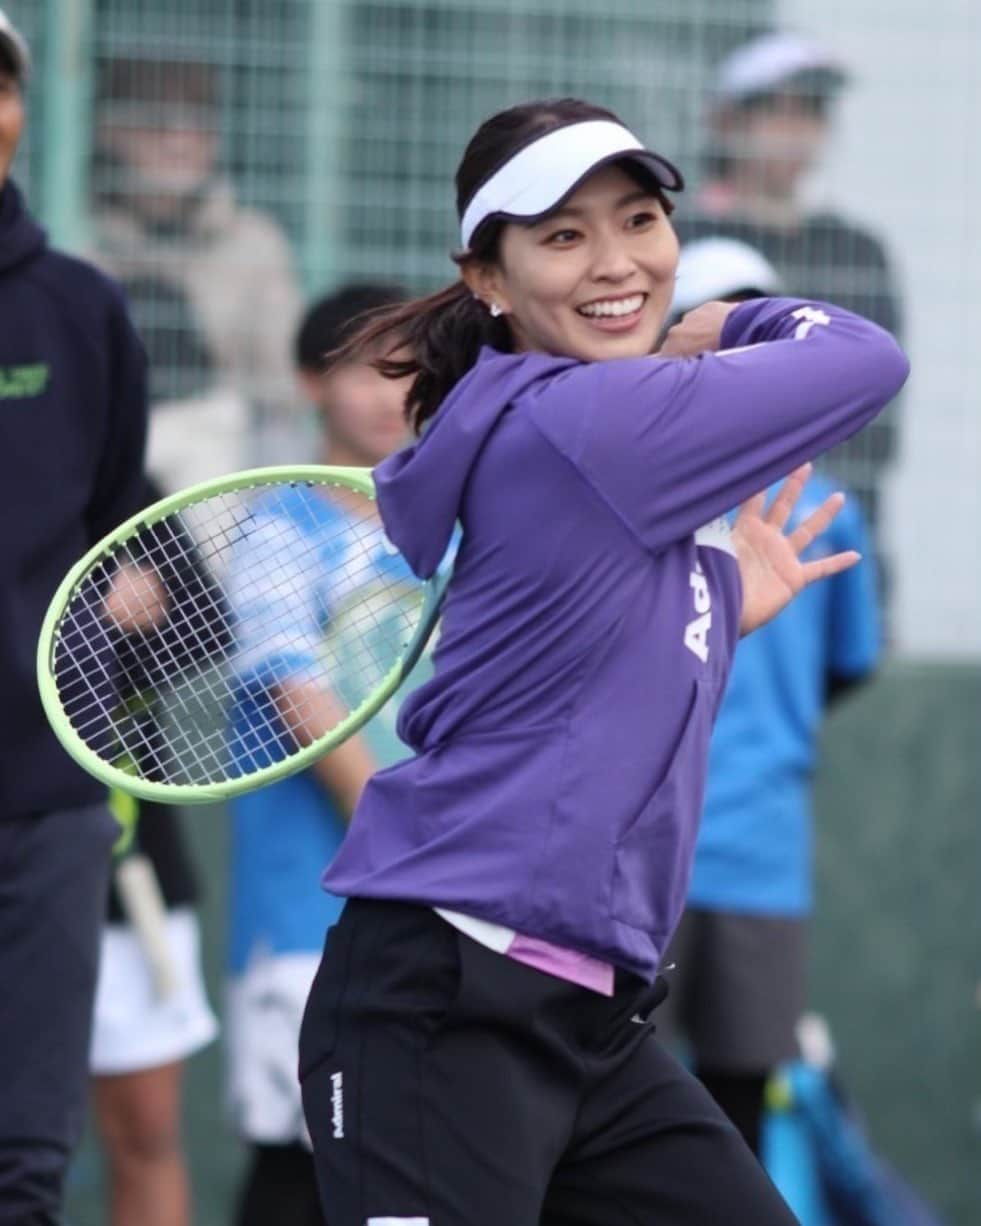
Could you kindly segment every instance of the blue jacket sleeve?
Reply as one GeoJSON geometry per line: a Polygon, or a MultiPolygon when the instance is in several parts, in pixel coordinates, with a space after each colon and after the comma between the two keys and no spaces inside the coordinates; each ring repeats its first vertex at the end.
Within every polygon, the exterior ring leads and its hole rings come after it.
{"type": "Polygon", "coordinates": [[[531,395],[530,414],[540,430],[573,465],[646,548],[654,551],[681,539],[792,470],[855,433],[885,407],[906,380],[909,364],[895,340],[879,326],[832,305],[784,299],[763,299],[740,305],[726,320],[720,351],[688,359],[642,358],[578,364],[539,385],[531,395]]]}
{"type": "Polygon", "coordinates": [[[827,661],[829,674],[837,680],[857,681],[871,674],[878,664],[881,651],[881,618],[877,592],[876,568],[870,543],[862,514],[856,501],[850,497],[830,530],[834,551],[855,550],[864,556],[860,564],[832,578],[829,583],[829,640],[827,661]]]}

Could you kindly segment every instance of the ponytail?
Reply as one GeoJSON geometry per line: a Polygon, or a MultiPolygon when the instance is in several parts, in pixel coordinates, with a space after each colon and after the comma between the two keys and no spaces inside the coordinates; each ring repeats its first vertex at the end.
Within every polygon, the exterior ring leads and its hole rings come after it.
{"type": "Polygon", "coordinates": [[[503,317],[494,318],[461,280],[427,297],[373,311],[350,340],[327,356],[328,362],[362,359],[370,352],[369,360],[386,378],[413,378],[406,400],[406,417],[417,435],[459,380],[475,365],[482,346],[487,345],[508,353],[514,348],[509,328],[503,317]]]}

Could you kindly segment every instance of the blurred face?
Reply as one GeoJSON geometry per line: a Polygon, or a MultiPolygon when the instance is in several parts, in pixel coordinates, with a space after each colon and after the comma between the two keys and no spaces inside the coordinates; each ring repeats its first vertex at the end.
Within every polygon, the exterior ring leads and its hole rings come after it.
{"type": "Polygon", "coordinates": [[[778,194],[790,194],[799,181],[817,162],[828,131],[828,120],[810,99],[788,92],[775,96],[765,108],[756,108],[730,116],[724,121],[725,145],[736,161],[741,177],[754,180],[760,188],[778,194]]]}
{"type": "Polygon", "coordinates": [[[303,380],[306,395],[317,408],[324,426],[330,463],[372,467],[403,445],[408,439],[408,428],[404,417],[405,401],[410,379],[395,380],[386,378],[368,363],[351,361],[336,365],[323,375],[304,373],[303,380]]]}
{"type": "Polygon", "coordinates": [[[465,266],[463,273],[470,287],[486,304],[497,303],[506,314],[518,351],[539,351],[591,361],[652,353],[673,297],[679,243],[659,199],[616,165],[604,168],[586,180],[559,211],[536,225],[507,224],[501,236],[499,264],[465,266]]]}
{"type": "Polygon", "coordinates": [[[166,213],[168,206],[178,207],[183,200],[193,195],[210,176],[216,163],[218,154],[218,137],[214,131],[177,113],[171,122],[132,126],[112,125],[104,130],[104,143],[116,160],[122,163],[131,175],[135,189],[144,194],[158,212],[166,213]]]}
{"type": "Polygon", "coordinates": [[[16,78],[7,71],[0,69],[0,187],[5,182],[18,147],[23,131],[25,119],[25,110],[20,86],[16,78]]]}

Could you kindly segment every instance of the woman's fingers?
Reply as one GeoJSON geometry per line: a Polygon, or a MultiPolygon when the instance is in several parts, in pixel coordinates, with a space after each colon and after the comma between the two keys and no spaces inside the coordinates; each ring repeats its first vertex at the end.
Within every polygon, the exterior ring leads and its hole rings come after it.
{"type": "Polygon", "coordinates": [[[828,528],[844,505],[846,497],[840,491],[828,496],[821,506],[796,528],[787,538],[794,551],[798,556],[819,536],[828,528]]]}
{"type": "Polygon", "coordinates": [[[813,464],[807,463],[795,470],[786,478],[774,499],[766,516],[768,523],[782,530],[788,521],[813,470],[813,464]]]}
{"type": "Polygon", "coordinates": [[[861,559],[861,554],[853,550],[848,550],[803,564],[802,568],[805,584],[809,584],[832,576],[850,568],[858,563],[861,559]]]}

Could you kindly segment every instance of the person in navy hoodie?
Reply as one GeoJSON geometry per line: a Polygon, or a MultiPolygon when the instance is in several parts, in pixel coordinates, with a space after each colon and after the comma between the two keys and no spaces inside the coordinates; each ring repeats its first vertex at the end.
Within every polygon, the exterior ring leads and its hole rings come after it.
{"type": "Polygon", "coordinates": [[[681,175],[604,109],[571,98],[515,106],[485,121],[470,142],[457,173],[461,281],[429,298],[391,309],[351,345],[388,348],[382,371],[413,378],[406,403],[419,440],[374,469],[386,533],[420,577],[433,574],[459,525],[463,527],[431,677],[402,704],[398,732],[415,754],[369,779],[324,885],[349,901],[329,933],[300,1034],[300,1077],[326,1217],[333,1226],[680,1226],[786,1226],[795,1219],[742,1139],[703,1087],[652,1038],[652,1012],[665,994],[658,964],[684,904],[706,775],[709,739],[738,637],[764,623],[810,582],[844,570],[858,559],[851,551],[803,564],[797,555],[830,524],[843,499],[835,494],[788,536],[782,531],[806,480],[807,461],[870,422],[904,383],[909,364],[882,328],[829,304],[782,298],[702,306],[670,331],[658,355],[650,356],[671,306],[678,256],[667,193],[682,188],[681,175]],[[764,510],[768,484],[791,473],[779,496],[764,510]],[[731,531],[725,512],[746,501],[731,531]]]}
{"type": "Polygon", "coordinates": [[[42,710],[35,678],[35,651],[42,618],[59,581],[83,552],[140,505],[146,413],[145,357],[117,288],[91,266],[51,249],[8,174],[26,121],[22,91],[30,65],[27,44],[0,9],[0,442],[5,470],[1,502],[4,524],[0,542],[0,963],[0,1224],[43,1226],[61,1221],[62,1179],[83,1124],[88,1076],[88,1044],[101,924],[117,827],[106,806],[105,788],[74,764],[57,743],[42,710]]]}

